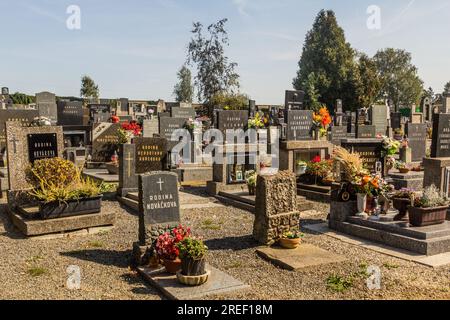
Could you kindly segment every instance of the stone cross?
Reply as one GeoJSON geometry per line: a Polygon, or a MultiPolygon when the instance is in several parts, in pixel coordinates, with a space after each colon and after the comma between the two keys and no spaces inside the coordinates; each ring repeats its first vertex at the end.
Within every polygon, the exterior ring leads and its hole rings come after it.
{"type": "Polygon", "coordinates": [[[18,141],[16,137],[14,134],[12,139],[10,139],[10,142],[13,142],[14,150],[14,154],[18,153],[17,152],[17,142],[19,142],[19,139],[18,141]]]}
{"type": "Polygon", "coordinates": [[[132,156],[131,155],[129,151],[127,154],[127,158],[123,159],[126,161],[127,161],[127,176],[130,177],[131,175],[131,161],[134,159],[130,157],[132,156]]]}

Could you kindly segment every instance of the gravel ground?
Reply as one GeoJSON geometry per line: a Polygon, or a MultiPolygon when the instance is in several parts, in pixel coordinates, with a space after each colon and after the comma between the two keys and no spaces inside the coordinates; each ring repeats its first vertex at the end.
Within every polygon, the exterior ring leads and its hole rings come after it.
{"type": "MultiPolygon", "coordinates": [[[[255,253],[256,243],[252,238],[253,214],[229,206],[216,208],[202,208],[182,210],[182,223],[191,226],[196,234],[204,238],[210,250],[208,258],[209,263],[250,285],[251,289],[223,296],[208,297],[215,299],[398,299],[450,299],[450,266],[433,269],[357,247],[323,235],[305,233],[305,241],[348,258],[346,262],[303,269],[298,272],[291,272],[280,269],[261,259],[255,253]],[[382,290],[369,290],[366,285],[364,271],[368,265],[380,266],[382,274],[382,290]],[[342,292],[337,292],[327,287],[327,279],[334,274],[351,285],[342,292]]],[[[24,239],[11,226],[5,214],[0,214],[0,299],[163,299],[159,293],[140,279],[135,273],[128,269],[128,265],[132,244],[137,238],[137,217],[121,208],[117,202],[104,202],[104,209],[117,212],[117,223],[113,230],[95,235],[62,239],[42,240],[24,239]],[[66,289],[67,271],[68,265],[78,265],[82,271],[82,283],[80,291],[66,289]]],[[[316,223],[327,217],[328,205],[313,203],[312,210],[305,213],[303,223],[316,223]]],[[[195,194],[203,194],[196,189],[195,194]]]]}

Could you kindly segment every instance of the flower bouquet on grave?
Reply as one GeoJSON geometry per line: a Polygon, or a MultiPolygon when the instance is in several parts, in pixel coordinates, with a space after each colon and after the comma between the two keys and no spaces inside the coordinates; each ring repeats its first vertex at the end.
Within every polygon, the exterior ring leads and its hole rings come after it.
{"type": "Polygon", "coordinates": [[[123,144],[127,143],[131,143],[132,139],[136,137],[139,137],[142,133],[142,129],[140,125],[135,121],[130,121],[132,122],[125,122],[122,124],[122,128],[118,130],[119,142],[119,143],[123,144]]]}
{"type": "Polygon", "coordinates": [[[158,258],[162,260],[167,272],[172,274],[176,274],[181,267],[181,261],[179,258],[179,250],[176,245],[180,242],[185,238],[189,236],[191,232],[189,228],[184,227],[180,225],[176,228],[159,236],[156,242],[156,247],[155,247],[158,258]]]}
{"type": "Polygon", "coordinates": [[[332,120],[328,110],[325,106],[321,108],[318,111],[313,113],[313,124],[316,130],[316,140],[319,140],[323,138],[326,138],[329,126],[331,124],[332,120]]]}
{"type": "Polygon", "coordinates": [[[248,120],[248,128],[251,129],[261,129],[265,127],[267,122],[265,117],[260,115],[259,111],[258,113],[256,113],[254,118],[248,120]]]}
{"type": "Polygon", "coordinates": [[[398,153],[400,149],[401,143],[400,141],[392,139],[386,136],[382,136],[382,145],[384,157],[391,156],[392,156],[398,153]]]}
{"type": "Polygon", "coordinates": [[[432,225],[441,224],[445,222],[448,208],[450,203],[449,198],[434,185],[425,188],[422,196],[414,198],[414,205],[408,207],[409,219],[410,224],[415,227],[420,227],[432,225]]]}

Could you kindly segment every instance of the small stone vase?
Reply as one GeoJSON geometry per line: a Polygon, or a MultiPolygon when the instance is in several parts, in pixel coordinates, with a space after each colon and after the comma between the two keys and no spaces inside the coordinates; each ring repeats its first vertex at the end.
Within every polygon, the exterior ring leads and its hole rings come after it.
{"type": "Polygon", "coordinates": [[[365,194],[359,194],[358,192],[357,197],[357,206],[358,212],[356,215],[356,216],[361,217],[367,217],[366,211],[367,205],[367,195],[365,194]]]}

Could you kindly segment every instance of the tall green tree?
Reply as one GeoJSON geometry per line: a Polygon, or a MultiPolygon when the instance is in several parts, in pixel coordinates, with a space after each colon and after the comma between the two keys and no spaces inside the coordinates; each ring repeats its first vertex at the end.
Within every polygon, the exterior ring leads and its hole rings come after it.
{"type": "Polygon", "coordinates": [[[214,95],[220,92],[235,93],[239,88],[239,76],[234,69],[238,66],[235,62],[230,62],[228,57],[225,54],[225,46],[229,45],[228,35],[225,26],[227,19],[222,19],[216,23],[208,26],[206,36],[203,32],[203,25],[199,22],[194,23],[192,32],[193,36],[188,46],[187,64],[196,66],[197,70],[195,81],[195,85],[197,89],[198,97],[200,101],[208,102],[214,95]]]}
{"type": "Polygon", "coordinates": [[[444,92],[450,92],[450,80],[444,87],[444,92]]]}
{"type": "Polygon", "coordinates": [[[13,93],[15,94],[10,95],[10,97],[13,102],[13,104],[17,104],[26,105],[33,103],[35,101],[35,97],[22,93],[18,92],[13,93]]]}
{"type": "Polygon", "coordinates": [[[194,92],[194,88],[192,84],[192,77],[190,69],[183,65],[179,71],[178,71],[177,75],[179,82],[175,85],[174,92],[175,97],[177,102],[185,102],[192,103],[193,99],[194,92]]]}
{"type": "Polygon", "coordinates": [[[377,66],[374,60],[372,59],[364,53],[360,53],[358,59],[356,68],[356,72],[354,75],[354,81],[357,85],[356,86],[357,101],[360,107],[363,107],[367,108],[374,104],[379,97],[381,88],[381,79],[378,73],[377,66]]]}
{"type": "MultiPolygon", "coordinates": [[[[312,28],[307,34],[299,63],[299,69],[296,77],[293,81],[294,87],[298,90],[304,90],[306,85],[311,85],[310,74],[314,74],[315,83],[314,85],[321,102],[325,103],[328,106],[332,106],[338,98],[342,99],[345,109],[356,109],[358,106],[355,97],[356,83],[355,83],[357,71],[355,65],[355,52],[345,38],[344,30],[339,26],[334,12],[322,10],[318,14],[312,28]]],[[[311,102],[311,98],[306,91],[306,99],[311,102]]]]}
{"type": "Polygon", "coordinates": [[[91,77],[90,79],[90,77],[86,75],[82,77],[81,82],[80,96],[83,98],[88,99],[93,99],[98,100],[99,96],[99,91],[98,84],[97,86],[91,77]]]}
{"type": "Polygon", "coordinates": [[[410,106],[413,104],[418,104],[423,91],[423,81],[419,78],[417,69],[412,63],[411,54],[404,50],[389,48],[378,51],[374,58],[382,82],[381,95],[386,96],[392,100],[397,111],[400,106],[410,106]]]}

